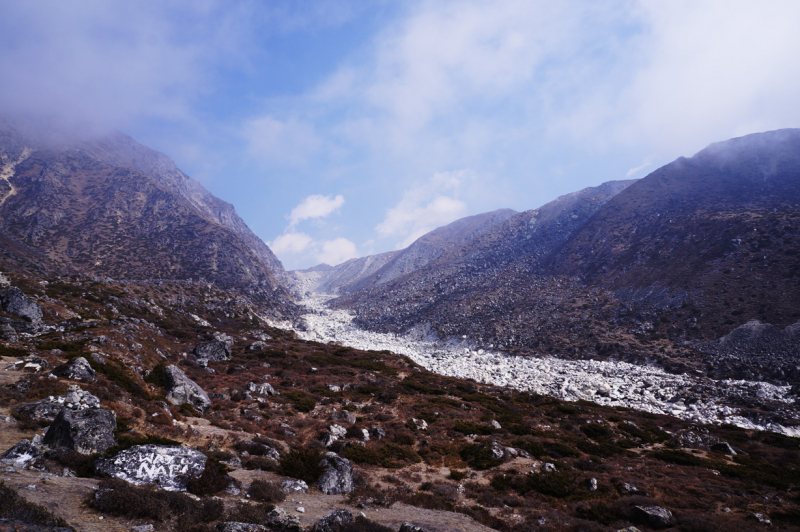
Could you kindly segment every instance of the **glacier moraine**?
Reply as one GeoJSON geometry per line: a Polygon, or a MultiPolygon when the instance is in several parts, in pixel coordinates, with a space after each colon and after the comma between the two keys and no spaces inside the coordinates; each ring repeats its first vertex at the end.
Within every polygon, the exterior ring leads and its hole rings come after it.
{"type": "Polygon", "coordinates": [[[752,420],[741,415],[739,409],[726,404],[740,399],[777,404],[794,411],[796,397],[790,394],[791,386],[778,386],[764,382],[737,380],[714,380],[702,377],[670,374],[659,368],[614,361],[572,361],[549,357],[524,357],[494,351],[474,350],[469,339],[432,340],[361,330],[353,324],[353,317],[350,311],[329,309],[326,305],[329,296],[316,295],[302,300],[309,312],[303,316],[304,326],[295,330],[299,338],[367,350],[385,350],[404,355],[430,371],[440,374],[547,395],[570,401],[585,400],[603,405],[622,406],[652,413],[665,414],[700,423],[722,424],[726,423],[750,429],[775,431],[790,436],[800,437],[800,428],[786,426],[767,420],[752,420]]]}

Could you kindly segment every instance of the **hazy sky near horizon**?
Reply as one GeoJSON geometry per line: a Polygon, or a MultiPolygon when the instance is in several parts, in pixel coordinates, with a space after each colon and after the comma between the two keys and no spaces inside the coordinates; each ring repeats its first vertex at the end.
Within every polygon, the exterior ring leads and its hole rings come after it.
{"type": "Polygon", "coordinates": [[[760,131],[800,125],[800,2],[790,1],[482,1],[262,1],[232,0],[107,2],[103,0],[26,0],[0,3],[0,112],[55,115],[64,120],[114,127],[173,158],[180,168],[235,207],[247,224],[271,246],[288,270],[401,248],[426,232],[461,217],[506,207],[521,210],[535,208],[563,194],[610,180],[641,177],[679,156],[690,156],[712,142],[760,131]]]}

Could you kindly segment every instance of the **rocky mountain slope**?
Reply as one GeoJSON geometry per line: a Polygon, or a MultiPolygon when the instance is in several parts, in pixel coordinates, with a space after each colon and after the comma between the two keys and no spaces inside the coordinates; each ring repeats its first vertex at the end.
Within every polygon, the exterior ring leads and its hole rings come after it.
{"type": "Polygon", "coordinates": [[[634,183],[614,183],[568,195],[536,211],[522,213],[419,270],[380,286],[349,293],[331,303],[336,307],[354,310],[357,324],[371,330],[387,332],[427,331],[441,338],[466,337],[478,348],[577,358],[621,359],[636,362],[655,362],[676,372],[694,370],[718,377],[755,378],[800,382],[800,363],[792,352],[778,345],[761,356],[739,356],[722,365],[700,343],[712,341],[753,319],[785,329],[800,319],[796,303],[800,295],[800,130],[784,130],[748,136],[712,145],[689,159],[681,158],[634,183]]]}
{"type": "Polygon", "coordinates": [[[120,133],[111,133],[87,139],[73,138],[66,133],[43,136],[3,121],[0,125],[0,156],[4,174],[0,214],[0,266],[8,270],[26,270],[40,273],[81,274],[118,279],[203,279],[224,286],[249,290],[276,308],[288,304],[284,269],[267,246],[251,232],[230,205],[216,198],[179,170],[166,156],[148,149],[120,133]]]}
{"type": "MultiPolygon", "coordinates": [[[[389,332],[404,332],[421,324],[442,337],[467,336],[481,347],[489,346],[510,349],[538,347],[551,341],[537,331],[563,331],[562,323],[572,321],[571,315],[575,316],[578,327],[585,324],[578,319],[588,312],[581,305],[591,301],[594,319],[602,319],[607,305],[604,294],[580,288],[570,283],[542,276],[542,261],[567,241],[570,235],[616,194],[634,182],[619,180],[564,196],[538,209],[516,214],[483,234],[450,249],[421,269],[380,286],[350,293],[332,302],[335,307],[353,309],[356,313],[356,322],[367,328],[389,332]],[[561,303],[580,296],[582,303],[573,307],[561,303]]],[[[561,343],[548,346],[548,350],[564,348],[561,343]]]]}
{"type": "MultiPolygon", "coordinates": [[[[198,532],[226,531],[363,532],[613,531],[622,529],[695,531],[796,530],[800,506],[800,439],[725,425],[701,425],[675,417],[584,401],[566,402],[547,396],[432,373],[414,361],[387,351],[370,351],[300,339],[294,331],[277,329],[252,314],[235,293],[206,283],[97,281],[86,277],[44,278],[12,273],[6,286],[38,321],[34,330],[18,304],[0,311],[18,336],[4,329],[0,352],[0,463],[0,529],[43,532],[140,530],[198,532]]],[[[772,387],[750,382],[748,415],[777,416],[791,404],[763,396],[772,387]]],[[[631,382],[631,391],[609,390],[610,402],[641,392],[644,398],[661,391],[660,374],[653,370],[641,383],[631,382]]],[[[708,388],[686,385],[674,403],[690,408],[708,401],[708,388]]]]}
{"type": "Polygon", "coordinates": [[[517,213],[509,208],[463,218],[425,234],[404,249],[361,258],[353,259],[329,269],[314,268],[296,273],[295,278],[304,282],[299,283],[317,293],[330,294],[345,293],[377,286],[387,283],[397,278],[417,271],[434,262],[441,257],[485,234],[517,213]]]}
{"type": "Polygon", "coordinates": [[[754,318],[783,328],[800,320],[800,296],[800,130],[794,129],[755,134],[714,144],[688,159],[681,158],[659,169],[615,197],[592,217],[548,262],[548,273],[579,278],[585,283],[619,291],[620,297],[634,304],[666,311],[671,325],[686,329],[692,338],[711,340],[754,318]],[[693,327],[682,327],[671,309],[677,305],[692,310],[693,327]]]}

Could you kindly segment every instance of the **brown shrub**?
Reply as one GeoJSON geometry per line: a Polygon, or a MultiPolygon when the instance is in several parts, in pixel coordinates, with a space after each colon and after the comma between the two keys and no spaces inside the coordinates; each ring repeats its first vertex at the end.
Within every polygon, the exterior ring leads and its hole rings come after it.
{"type": "Polygon", "coordinates": [[[268,482],[263,480],[258,479],[253,481],[248,490],[250,497],[260,502],[273,503],[283,502],[286,498],[286,495],[279,486],[272,482],[268,482]]]}
{"type": "Polygon", "coordinates": [[[0,481],[0,518],[19,520],[29,524],[36,525],[66,527],[70,526],[63,519],[52,514],[50,511],[43,507],[29,502],[3,483],[0,481]]]}
{"type": "Polygon", "coordinates": [[[274,509],[274,505],[262,504],[251,504],[241,502],[224,517],[228,521],[232,521],[244,523],[258,524],[262,524],[266,522],[269,513],[274,509]]]}

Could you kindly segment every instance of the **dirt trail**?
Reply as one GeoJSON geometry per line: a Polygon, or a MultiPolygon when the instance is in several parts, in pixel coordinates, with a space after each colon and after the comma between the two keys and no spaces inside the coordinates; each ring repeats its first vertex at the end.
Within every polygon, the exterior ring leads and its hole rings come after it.
{"type": "Polygon", "coordinates": [[[5,157],[0,158],[2,164],[0,167],[0,180],[4,180],[8,187],[8,191],[0,199],[0,206],[2,206],[7,199],[17,193],[16,187],[11,183],[10,178],[14,175],[16,166],[28,158],[32,151],[28,148],[24,148],[22,153],[16,161],[10,161],[5,157]]]}

